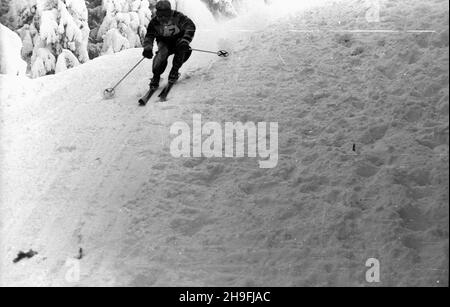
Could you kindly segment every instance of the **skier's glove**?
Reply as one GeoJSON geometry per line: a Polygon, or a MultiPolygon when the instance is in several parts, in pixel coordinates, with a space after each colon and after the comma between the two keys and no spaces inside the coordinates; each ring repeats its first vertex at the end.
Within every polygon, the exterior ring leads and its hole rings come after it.
{"type": "Polygon", "coordinates": [[[143,57],[144,57],[148,59],[152,59],[153,57],[153,52],[152,48],[144,48],[143,55],[142,53],[143,57]]]}
{"type": "Polygon", "coordinates": [[[189,47],[190,42],[189,41],[185,39],[182,39],[178,41],[176,45],[177,48],[180,49],[186,50],[190,50],[190,45],[189,47]]]}

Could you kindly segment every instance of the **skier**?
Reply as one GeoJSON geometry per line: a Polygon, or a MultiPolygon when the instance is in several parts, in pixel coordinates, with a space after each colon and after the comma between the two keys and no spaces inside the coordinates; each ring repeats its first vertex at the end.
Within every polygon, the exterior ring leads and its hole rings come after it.
{"type": "Polygon", "coordinates": [[[169,56],[174,54],[173,65],[169,75],[169,85],[173,85],[179,78],[179,70],[186,61],[188,60],[192,53],[190,45],[195,35],[196,27],[193,21],[182,13],[172,9],[170,1],[162,0],[156,4],[156,17],[151,20],[148,27],[146,36],[143,45],[144,47],[143,56],[149,59],[153,59],[153,45],[156,38],[158,50],[153,60],[153,77],[150,84],[150,90],[156,90],[159,86],[161,74],[166,70],[169,56]]]}

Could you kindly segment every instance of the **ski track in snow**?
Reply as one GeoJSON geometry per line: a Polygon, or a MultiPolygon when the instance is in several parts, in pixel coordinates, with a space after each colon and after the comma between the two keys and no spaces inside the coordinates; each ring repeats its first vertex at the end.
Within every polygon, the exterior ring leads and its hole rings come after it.
{"type": "Polygon", "coordinates": [[[151,72],[151,61],[146,61],[118,88],[114,100],[102,100],[100,94],[139,60],[141,50],[131,50],[99,58],[63,73],[17,84],[15,78],[0,76],[1,102],[2,190],[0,283],[5,285],[218,286],[276,286],[365,285],[365,260],[375,257],[381,260],[382,286],[418,285],[433,286],[448,284],[448,4],[444,1],[386,1],[382,25],[386,28],[432,28],[437,34],[345,34],[322,32],[292,34],[285,29],[330,28],[354,29],[372,26],[362,21],[364,9],[357,0],[304,12],[271,26],[235,39],[220,40],[218,44],[233,50],[229,59],[211,59],[209,55],[195,54],[184,72],[189,71],[173,89],[166,103],[157,103],[154,96],[145,109],[138,107],[137,100],[145,92],[151,72]],[[202,121],[277,121],[280,126],[279,167],[269,170],[259,169],[255,159],[173,159],[169,152],[169,128],[176,120],[191,122],[193,113],[202,113],[202,121]],[[72,284],[67,281],[67,260],[76,258],[82,247],[81,282],[72,284]],[[19,250],[25,251],[31,248],[40,254],[16,264],[12,263],[19,250]]]}

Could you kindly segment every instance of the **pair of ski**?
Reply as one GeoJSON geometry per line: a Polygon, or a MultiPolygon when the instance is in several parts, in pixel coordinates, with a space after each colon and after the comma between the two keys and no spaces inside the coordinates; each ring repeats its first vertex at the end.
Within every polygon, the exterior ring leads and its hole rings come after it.
{"type": "MultiPolygon", "coordinates": [[[[148,102],[158,89],[159,88],[150,88],[148,92],[140,99],[139,100],[139,105],[142,106],[146,106],[148,102]]],[[[158,97],[159,97],[161,102],[163,102],[167,100],[167,97],[174,84],[175,83],[169,83],[161,92],[158,97]]]]}

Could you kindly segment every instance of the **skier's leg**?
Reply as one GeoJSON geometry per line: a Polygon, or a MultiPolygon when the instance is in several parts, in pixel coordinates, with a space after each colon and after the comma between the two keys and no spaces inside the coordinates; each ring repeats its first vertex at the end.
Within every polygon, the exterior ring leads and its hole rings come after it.
{"type": "Polygon", "coordinates": [[[162,42],[158,42],[158,50],[153,60],[153,78],[152,78],[150,86],[153,87],[158,87],[159,85],[161,73],[162,75],[166,69],[168,64],[169,50],[168,46],[164,43],[162,42]]]}
{"type": "Polygon", "coordinates": [[[173,83],[177,81],[179,77],[179,70],[182,66],[190,57],[192,53],[192,50],[190,50],[188,45],[184,45],[180,48],[176,48],[175,52],[174,53],[173,65],[171,71],[169,75],[169,82],[173,82],[173,83]]]}

